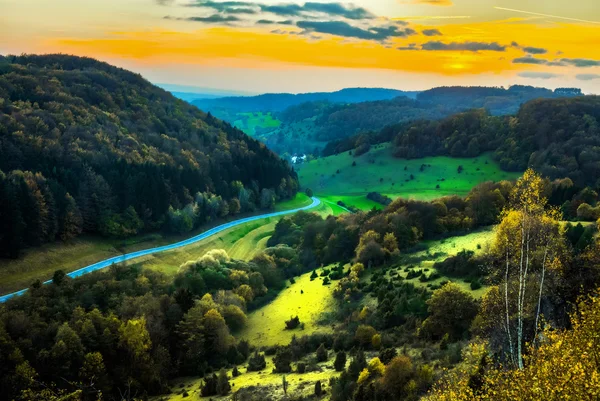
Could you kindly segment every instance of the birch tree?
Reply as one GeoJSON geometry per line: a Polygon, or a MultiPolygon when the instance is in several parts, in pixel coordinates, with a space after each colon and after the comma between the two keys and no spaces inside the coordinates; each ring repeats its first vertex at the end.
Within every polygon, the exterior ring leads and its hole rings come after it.
{"type": "Polygon", "coordinates": [[[503,324],[507,342],[508,358],[519,369],[523,368],[523,354],[526,334],[525,323],[533,324],[533,342],[537,336],[540,322],[541,305],[548,268],[557,264],[559,251],[562,249],[560,229],[560,214],[556,209],[548,208],[544,180],[530,168],[516,184],[512,191],[509,203],[502,213],[502,220],[497,229],[494,247],[495,252],[503,261],[503,282],[500,287],[503,293],[504,313],[503,324]]]}

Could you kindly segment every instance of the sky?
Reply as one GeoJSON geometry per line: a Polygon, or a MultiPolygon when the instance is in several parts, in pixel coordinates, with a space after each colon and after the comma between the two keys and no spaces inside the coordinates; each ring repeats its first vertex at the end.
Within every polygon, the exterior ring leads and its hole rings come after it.
{"type": "Polygon", "coordinates": [[[600,0],[356,0],[352,2],[267,0],[0,0],[0,54],[45,53],[62,53],[93,57],[139,73],[152,82],[236,91],[247,93],[328,91],[349,87],[383,87],[412,90],[451,85],[504,86],[519,84],[549,87],[580,87],[587,93],[600,93],[600,0]]]}

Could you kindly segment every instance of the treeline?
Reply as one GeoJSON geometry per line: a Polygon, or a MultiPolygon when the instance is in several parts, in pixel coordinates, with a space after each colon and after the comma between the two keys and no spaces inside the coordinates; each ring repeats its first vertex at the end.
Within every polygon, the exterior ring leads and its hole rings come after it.
{"type": "Polygon", "coordinates": [[[386,127],[377,134],[360,134],[344,140],[329,143],[324,151],[325,156],[355,149],[364,149],[373,144],[390,141],[394,144],[394,156],[405,158],[416,158],[441,155],[456,157],[473,157],[492,150],[493,156],[505,171],[522,171],[530,166],[551,179],[569,178],[575,185],[598,187],[600,172],[600,153],[596,150],[600,145],[600,96],[587,96],[561,99],[540,99],[531,101],[523,105],[515,116],[492,116],[483,110],[473,110],[461,113],[436,121],[420,121],[386,127]]]}
{"type": "MultiPolygon", "coordinates": [[[[245,365],[253,347],[245,341],[236,341],[231,334],[245,326],[247,311],[273,298],[285,285],[285,280],[303,272],[294,250],[286,246],[264,250],[250,261],[233,260],[223,250],[213,250],[197,260],[184,263],[174,280],[158,272],[141,269],[137,266],[113,266],[104,272],[98,272],[73,280],[60,271],[55,273],[51,284],[34,283],[26,295],[10,300],[0,311],[0,390],[6,399],[49,399],[43,397],[72,395],[72,399],[95,400],[101,396],[105,399],[142,399],[169,391],[169,380],[181,376],[206,376],[207,383],[202,391],[207,396],[217,395],[217,390],[212,389],[211,375],[221,369],[245,365]]],[[[229,393],[226,375],[218,394],[229,393]]]]}
{"type": "Polygon", "coordinates": [[[17,257],[21,248],[59,239],[66,240],[83,232],[122,237],[167,226],[181,233],[190,225],[174,223],[176,212],[197,204],[199,194],[212,202],[209,207],[199,207],[192,225],[227,215],[272,206],[272,200],[292,197],[297,189],[297,176],[291,168],[263,145],[237,130],[154,86],[138,75],[92,59],[60,55],[42,56],[9,56],[0,58],[0,169],[0,225],[3,229],[0,235],[0,256],[17,257]]]}

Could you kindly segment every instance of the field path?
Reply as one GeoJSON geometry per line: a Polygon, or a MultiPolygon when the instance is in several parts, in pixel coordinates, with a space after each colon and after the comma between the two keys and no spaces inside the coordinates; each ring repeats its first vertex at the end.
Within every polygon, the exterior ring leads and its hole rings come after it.
{"type": "MultiPolygon", "coordinates": [[[[67,276],[74,278],[108,267],[114,264],[120,263],[148,255],[156,254],[189,245],[208,238],[225,230],[242,224],[266,218],[281,216],[316,207],[322,203],[317,197],[312,197],[312,204],[299,208],[253,216],[233,221],[217,226],[191,238],[172,244],[124,254],[104,260],[68,273],[67,276]]],[[[4,303],[11,298],[25,293],[27,289],[22,290],[0,296],[0,303],[4,303]]],[[[50,283],[53,280],[47,280],[44,284],[50,283]]]]}

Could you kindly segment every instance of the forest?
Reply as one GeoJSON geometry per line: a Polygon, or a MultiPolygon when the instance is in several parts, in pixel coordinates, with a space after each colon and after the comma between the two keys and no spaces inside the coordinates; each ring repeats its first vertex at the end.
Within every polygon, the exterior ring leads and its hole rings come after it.
{"type": "Polygon", "coordinates": [[[600,154],[598,150],[600,143],[600,98],[596,96],[581,97],[550,99],[537,99],[524,104],[515,116],[493,116],[482,109],[466,111],[438,120],[424,120],[394,125],[372,134],[360,134],[344,140],[329,143],[324,150],[325,155],[354,150],[356,156],[367,151],[372,144],[393,141],[395,157],[411,159],[431,156],[474,157],[490,151],[505,171],[522,171],[530,166],[551,179],[568,178],[577,185],[597,187],[600,174],[600,154]]]}
{"type": "Polygon", "coordinates": [[[174,97],[136,74],[92,59],[62,55],[26,56],[0,57],[0,241],[0,256],[16,258],[23,248],[59,240],[66,241],[85,233],[120,238],[161,229],[181,233],[220,217],[272,207],[275,200],[293,198],[298,187],[296,174],[287,164],[262,144],[229,125],[174,97]]]}
{"type": "MultiPolygon", "coordinates": [[[[182,264],[175,279],[135,266],[113,266],[109,270],[73,280],[57,270],[50,285],[33,284],[27,294],[7,303],[0,311],[0,390],[11,399],[141,399],[170,392],[170,380],[179,376],[204,376],[200,389],[201,396],[236,395],[228,370],[235,376],[265,369],[265,355],[272,356],[274,374],[303,373],[315,367],[302,361],[311,354],[319,361],[331,361],[339,375],[326,384],[330,400],[404,400],[535,399],[535,393],[545,399],[582,399],[598,389],[596,352],[599,308],[595,294],[600,282],[599,244],[595,236],[597,225],[562,225],[563,216],[553,203],[565,195],[561,182],[548,180],[529,169],[517,182],[484,183],[474,189],[466,198],[448,197],[430,202],[395,200],[383,210],[324,217],[304,212],[280,219],[266,249],[248,261],[233,260],[224,251],[212,250],[198,259],[182,264]],[[312,270],[311,280],[319,278],[314,269],[329,264],[322,272],[323,285],[331,285],[337,308],[329,318],[338,325],[335,333],[294,336],[290,344],[263,348],[232,336],[247,324],[247,313],[269,301],[295,277],[312,270]],[[481,252],[461,252],[436,266],[437,271],[450,277],[469,278],[472,289],[485,284],[489,288],[479,300],[453,281],[421,287],[408,281],[413,271],[408,265],[408,276],[400,275],[401,257],[424,240],[460,234],[488,224],[498,224],[491,248],[481,252]],[[529,383],[532,379],[545,384],[534,393],[529,383]],[[564,370],[557,372],[552,366],[561,362],[564,370]]],[[[289,331],[303,325],[298,317],[280,323],[289,331]]],[[[322,396],[324,383],[315,384],[315,400],[322,396]]],[[[418,281],[425,282],[434,278],[422,272],[418,281]]]]}

